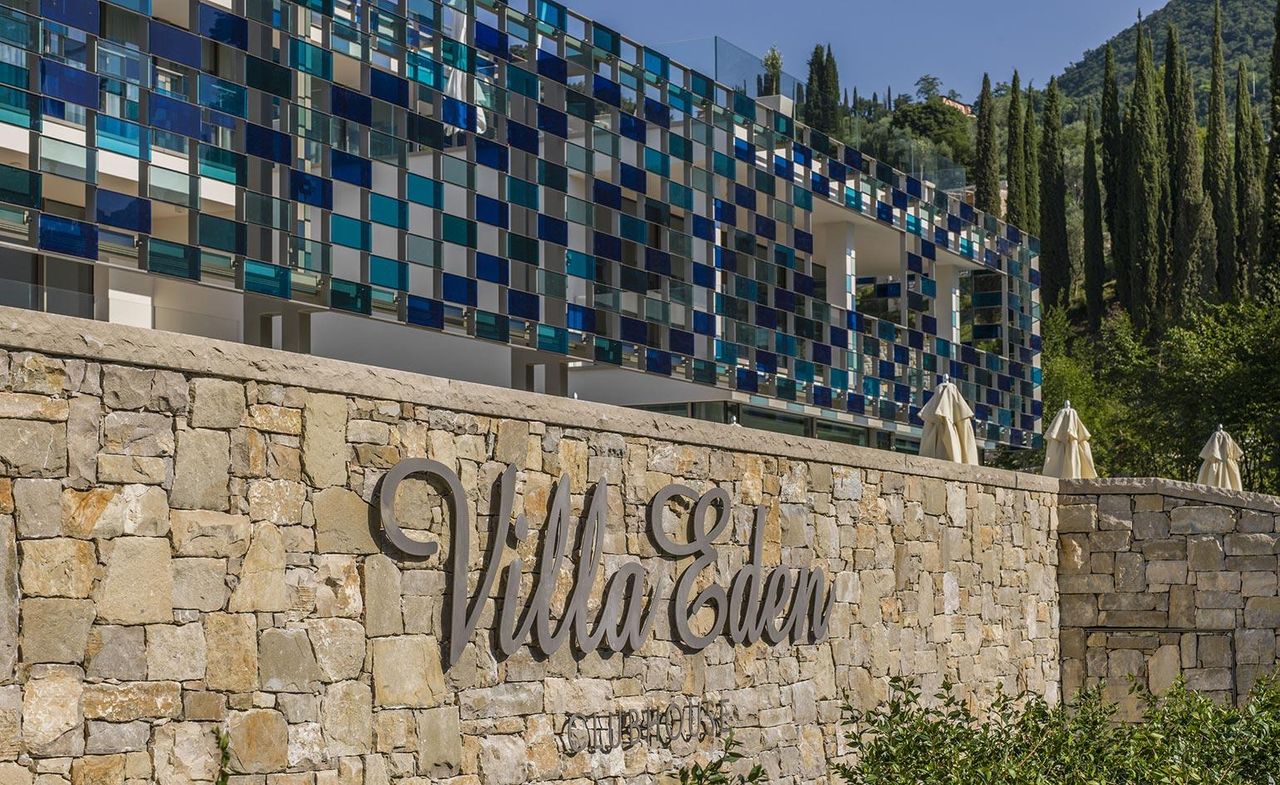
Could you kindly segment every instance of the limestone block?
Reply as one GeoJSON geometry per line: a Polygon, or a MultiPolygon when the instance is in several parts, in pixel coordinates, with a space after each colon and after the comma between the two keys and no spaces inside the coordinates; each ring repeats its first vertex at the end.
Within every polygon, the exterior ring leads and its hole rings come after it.
{"type": "Polygon", "coordinates": [[[311,485],[322,488],[345,485],[347,481],[346,454],[346,427],[348,407],[345,397],[334,395],[313,393],[307,396],[303,417],[302,463],[305,475],[311,485]]]}
{"type": "Polygon", "coordinates": [[[162,485],[168,481],[172,470],[171,460],[159,457],[143,457],[100,453],[97,458],[97,468],[99,481],[104,483],[162,485]]]}
{"type": "Polygon", "coordinates": [[[102,421],[103,437],[102,451],[110,454],[146,457],[160,457],[173,456],[175,449],[174,423],[172,417],[163,414],[126,411],[110,411],[102,421]]]}
{"type": "Polygon", "coordinates": [[[32,772],[26,767],[17,763],[9,762],[7,763],[0,763],[0,782],[4,785],[33,785],[34,781],[32,772]]]}
{"type": "Polygon", "coordinates": [[[383,554],[373,554],[364,561],[364,595],[366,635],[374,637],[403,634],[404,630],[401,603],[401,573],[393,560],[383,554]]]}
{"type": "Polygon", "coordinates": [[[1176,535],[1183,534],[1225,534],[1233,531],[1235,524],[1235,516],[1232,509],[1224,506],[1208,505],[1184,505],[1173,509],[1170,514],[1171,520],[1171,533],[1176,535]]]}
{"type": "Polygon", "coordinates": [[[249,407],[247,424],[254,429],[268,433],[296,436],[302,434],[303,424],[303,417],[301,411],[280,406],[263,404],[254,404],[249,407]]]}
{"type": "Polygon", "coordinates": [[[30,393],[0,392],[0,419],[21,419],[58,422],[67,420],[69,412],[69,400],[30,393]]]}
{"type": "Polygon", "coordinates": [[[116,723],[97,720],[91,720],[87,722],[87,735],[86,754],[108,754],[146,751],[151,734],[150,724],[144,721],[135,721],[124,723],[116,723]]]}
{"type": "Polygon", "coordinates": [[[302,519],[302,511],[306,498],[306,487],[302,483],[285,480],[262,480],[251,482],[249,486],[249,513],[252,521],[265,521],[278,526],[297,525],[302,519]]]}
{"type": "Polygon", "coordinates": [[[330,685],[325,692],[322,704],[321,726],[324,732],[326,751],[332,756],[364,755],[372,750],[372,696],[368,686],[357,681],[345,681],[330,685]]]}
{"type": "Polygon", "coordinates": [[[187,609],[203,611],[218,611],[224,609],[228,598],[228,589],[226,583],[226,560],[221,558],[176,558],[171,561],[174,579],[173,601],[175,609],[187,609]]]}
{"type": "Polygon", "coordinates": [[[210,378],[200,378],[192,381],[191,385],[192,399],[190,421],[192,428],[204,428],[228,430],[239,427],[246,413],[246,401],[243,387],[239,382],[210,378]]]}
{"type": "Polygon", "coordinates": [[[206,684],[209,689],[233,692],[250,692],[258,687],[258,653],[256,620],[252,614],[234,614],[212,613],[203,617],[207,655],[206,684]]]}
{"type": "Polygon", "coordinates": [[[245,555],[249,546],[251,526],[248,516],[200,510],[173,510],[170,515],[175,553],[184,556],[220,557],[237,557],[245,555]]]}
{"type": "Polygon", "coordinates": [[[85,661],[90,629],[96,615],[92,601],[76,599],[48,599],[34,598],[22,600],[21,640],[23,661],[27,663],[69,663],[79,664],[85,661]]]}
{"type": "Polygon", "coordinates": [[[126,485],[119,487],[98,487],[86,491],[66,490],[62,495],[63,532],[68,536],[86,538],[113,538],[121,535],[164,536],[169,533],[169,510],[167,497],[162,488],[149,485],[126,485]]]}
{"type": "Polygon", "coordinates": [[[1211,535],[1195,535],[1187,538],[1187,557],[1189,569],[1193,571],[1212,571],[1221,570],[1225,563],[1224,549],[1222,541],[1219,537],[1211,535]]]}
{"type": "Polygon", "coordinates": [[[381,638],[372,640],[374,698],[378,706],[403,706],[429,709],[439,704],[445,692],[445,684],[441,664],[441,651],[434,638],[420,635],[408,635],[390,638],[381,638]]]}
{"type": "Polygon", "coordinates": [[[374,519],[373,510],[358,494],[344,488],[332,487],[317,492],[312,500],[316,524],[317,550],[322,553],[373,554],[379,550],[373,534],[374,519]]]}
{"type": "Polygon", "coordinates": [[[128,627],[99,625],[93,627],[90,633],[86,653],[86,669],[89,677],[102,679],[141,680],[146,678],[145,635],[143,627],[128,627]]]}
{"type": "Polygon", "coordinates": [[[229,507],[228,484],[230,468],[229,436],[226,432],[213,430],[189,430],[179,433],[174,479],[170,494],[170,503],[173,508],[186,509],[227,511],[229,507]]]}
{"type": "Polygon", "coordinates": [[[418,745],[417,750],[419,771],[431,776],[454,776],[461,771],[463,754],[459,712],[457,706],[445,706],[416,712],[418,745]]]}
{"type": "Polygon", "coordinates": [[[316,569],[307,588],[313,592],[316,614],[320,616],[339,616],[358,619],[363,613],[363,605],[359,575],[355,557],[331,554],[319,556],[316,569]]]}
{"type": "Polygon", "coordinates": [[[149,369],[112,365],[108,365],[102,369],[103,379],[102,384],[104,401],[113,409],[141,409],[150,402],[150,392],[156,373],[149,369]]]}
{"type": "Polygon", "coordinates": [[[217,776],[221,760],[217,736],[211,728],[192,722],[177,722],[164,725],[156,729],[153,749],[154,769],[157,785],[190,785],[203,782],[213,782],[217,776]]]}
{"type": "Polygon", "coordinates": [[[1280,597],[1252,597],[1246,601],[1244,614],[1245,626],[1251,628],[1260,628],[1273,629],[1280,628],[1280,597]]]}
{"type": "Polygon", "coordinates": [[[162,538],[122,537],[113,540],[110,554],[107,559],[106,574],[97,592],[98,616],[104,621],[123,624],[138,624],[168,622],[173,618],[173,582],[170,560],[169,541],[162,538]]]}
{"type": "Polygon", "coordinates": [[[66,473],[67,459],[67,427],[65,423],[51,423],[22,420],[2,419],[0,423],[0,474],[16,477],[60,477],[66,473]]]}
{"type": "Polygon", "coordinates": [[[182,708],[181,687],[178,683],[167,681],[87,684],[84,689],[83,704],[85,717],[113,722],[127,722],[145,719],[175,718],[180,716],[182,708]]]}
{"type": "Polygon", "coordinates": [[[366,644],[364,628],[357,620],[333,617],[308,619],[306,625],[323,681],[332,682],[356,678],[362,671],[366,653],[366,644]]]}
{"type": "Polygon", "coordinates": [[[305,692],[311,689],[312,683],[321,680],[321,674],[306,630],[301,628],[278,629],[274,628],[263,631],[260,637],[258,659],[261,688],[266,691],[279,692],[305,692]]]}
{"type": "MultiPolygon", "coordinates": [[[[17,759],[23,751],[21,732],[23,689],[21,685],[14,684],[0,687],[0,761],[17,759]]],[[[0,776],[0,783],[5,782],[0,776]]]]}
{"type": "MultiPolygon", "coordinates": [[[[289,767],[315,769],[324,765],[328,758],[322,729],[319,723],[307,722],[288,725],[287,759],[289,767]]],[[[281,775],[272,779],[282,779],[291,775],[281,775]]]]}
{"type": "Polygon", "coordinates": [[[484,781],[492,785],[515,785],[526,782],[528,778],[526,771],[527,749],[523,738],[515,735],[489,735],[479,739],[479,762],[484,781]]]}
{"type": "Polygon", "coordinates": [[[186,681],[204,679],[206,666],[206,646],[203,626],[197,622],[181,625],[151,625],[146,630],[146,654],[148,679],[155,680],[186,681]]]}
{"type": "Polygon", "coordinates": [[[97,564],[96,551],[92,543],[81,540],[61,538],[24,541],[22,548],[21,584],[24,595],[42,597],[58,597],[85,598],[89,596],[94,581],[97,564]]]}
{"type": "Polygon", "coordinates": [[[2,515],[0,519],[0,682],[8,682],[13,677],[18,655],[19,607],[19,565],[16,544],[15,524],[12,516],[2,515]]]}
{"type": "Polygon", "coordinates": [[[232,713],[226,722],[229,739],[230,766],[235,773],[268,773],[283,770],[288,766],[288,726],[284,718],[279,712],[268,709],[252,709],[247,711],[232,713]]]}
{"type": "Polygon", "coordinates": [[[13,493],[18,536],[24,539],[54,537],[61,534],[61,504],[62,486],[59,480],[19,479],[13,482],[13,493]]]}
{"type": "Polygon", "coordinates": [[[230,598],[229,610],[233,612],[255,611],[272,612],[282,612],[290,609],[290,599],[285,579],[285,547],[280,531],[274,524],[262,523],[257,527],[241,569],[239,582],[230,598]]]}
{"type": "Polygon", "coordinates": [[[67,467],[68,479],[73,487],[83,490],[92,487],[97,478],[96,461],[100,445],[100,431],[102,419],[101,401],[94,397],[78,396],[70,400],[67,424],[67,467]]]}
{"type": "Polygon", "coordinates": [[[1273,533],[1233,533],[1225,536],[1224,541],[1226,554],[1230,556],[1249,556],[1270,555],[1276,553],[1277,542],[1280,536],[1273,533]]]}
{"type": "Polygon", "coordinates": [[[1087,504],[1071,504],[1058,507],[1058,532],[1063,533],[1088,533],[1096,530],[1098,514],[1097,505],[1087,504]]]}
{"type": "Polygon", "coordinates": [[[47,757],[82,755],[84,751],[83,725],[84,721],[83,707],[84,685],[82,672],[78,667],[62,665],[37,665],[32,668],[23,695],[22,730],[24,747],[33,755],[47,757]]]}
{"type": "Polygon", "coordinates": [[[110,755],[96,755],[74,760],[71,765],[71,785],[124,785],[126,773],[126,762],[124,754],[114,754],[110,755]]]}

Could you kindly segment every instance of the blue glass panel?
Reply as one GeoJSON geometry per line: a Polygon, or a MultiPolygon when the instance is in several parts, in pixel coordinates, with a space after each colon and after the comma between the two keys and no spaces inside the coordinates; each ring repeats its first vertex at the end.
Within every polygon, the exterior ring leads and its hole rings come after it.
{"type": "Polygon", "coordinates": [[[246,150],[249,154],[289,166],[293,161],[293,144],[292,139],[289,135],[252,123],[247,123],[245,127],[246,133],[246,150]]]}
{"type": "Polygon", "coordinates": [[[539,21],[550,25],[561,30],[566,30],[566,12],[563,6],[550,0],[537,0],[537,17],[539,21]]]}
{"type": "Polygon", "coordinates": [[[95,34],[99,34],[100,22],[100,14],[98,0],[41,0],[40,7],[40,14],[44,18],[95,34]]]}
{"type": "Polygon", "coordinates": [[[202,48],[200,38],[176,27],[154,19],[149,24],[149,39],[151,52],[154,56],[163,58],[199,69],[202,65],[202,48]]]}
{"type": "Polygon", "coordinates": [[[398,105],[407,107],[409,96],[409,84],[406,80],[392,74],[376,69],[370,69],[370,86],[373,97],[398,105]]]}
{"type": "Polygon", "coordinates": [[[323,178],[296,170],[290,170],[290,196],[292,200],[331,211],[333,205],[332,182],[323,178]]]}
{"type": "Polygon", "coordinates": [[[198,87],[199,101],[203,106],[240,117],[244,117],[246,113],[246,88],[202,73],[199,78],[198,87]]]}
{"type": "Polygon", "coordinates": [[[475,196],[475,212],[476,218],[479,222],[507,229],[509,223],[508,208],[507,203],[480,195],[475,196]]]}
{"type": "Polygon", "coordinates": [[[481,165],[501,171],[509,171],[509,150],[503,145],[481,138],[476,138],[476,162],[481,165]]]}
{"type": "Polygon", "coordinates": [[[372,295],[371,289],[368,285],[336,278],[332,278],[330,282],[330,304],[333,308],[367,315],[371,313],[372,295]]]}
{"type": "Polygon", "coordinates": [[[148,140],[142,136],[142,128],[135,124],[101,113],[97,118],[96,143],[98,148],[137,158],[147,158],[148,140]]]}
{"type": "Polygon", "coordinates": [[[537,130],[514,121],[509,120],[507,124],[507,139],[511,147],[536,155],[539,153],[539,136],[537,130]]]}
{"type": "Polygon", "coordinates": [[[468,131],[475,132],[477,128],[476,123],[476,111],[475,107],[460,100],[446,96],[442,103],[442,119],[446,126],[468,131]]]}
{"type": "Polygon", "coordinates": [[[374,222],[407,230],[408,218],[408,204],[392,197],[372,192],[369,197],[370,217],[374,222]]]}
{"type": "Polygon", "coordinates": [[[474,307],[477,303],[477,282],[467,277],[446,273],[442,273],[442,292],[444,300],[451,302],[474,307]]]}
{"type": "Polygon", "coordinates": [[[369,279],[370,283],[376,286],[403,291],[407,290],[409,286],[409,269],[406,263],[396,260],[378,256],[370,257],[369,279]]]}
{"type": "Polygon", "coordinates": [[[41,90],[46,97],[54,98],[97,109],[99,92],[99,80],[97,75],[48,60],[41,60],[41,90]]]}
{"type": "Polygon", "coordinates": [[[155,127],[194,138],[199,137],[201,130],[200,110],[198,106],[172,98],[153,93],[149,97],[149,106],[148,115],[150,124],[155,127]]]}
{"type": "Polygon", "coordinates": [[[540,299],[537,295],[512,289],[507,292],[508,313],[512,316],[525,319],[540,320],[540,299]]]}
{"type": "Polygon", "coordinates": [[[151,205],[148,200],[110,191],[99,189],[96,195],[96,216],[99,223],[143,233],[151,233],[151,205]]]}
{"type": "Polygon", "coordinates": [[[98,257],[98,229],[95,225],[48,214],[42,214],[39,219],[39,249],[93,259],[98,257]]]}
{"type": "Polygon", "coordinates": [[[475,45],[478,49],[489,52],[503,59],[509,59],[508,38],[506,34],[478,21],[475,25],[475,45]]]}
{"type": "Polygon", "coordinates": [[[412,295],[408,295],[407,300],[407,323],[439,329],[443,329],[444,317],[444,307],[443,302],[412,295]]]}
{"type": "Polygon", "coordinates": [[[509,265],[507,260],[489,254],[480,253],[476,254],[476,272],[478,279],[503,285],[509,285],[509,265]]]}
{"type": "Polygon", "coordinates": [[[595,332],[596,322],[594,309],[570,303],[566,307],[566,326],[570,329],[583,332],[595,332]]]}
{"type": "Polygon", "coordinates": [[[331,175],[335,179],[365,188],[371,188],[372,182],[372,162],[357,156],[335,149],[331,149],[331,175]]]}
{"type": "Polygon", "coordinates": [[[621,113],[619,131],[622,136],[642,143],[646,142],[647,124],[638,118],[625,113],[621,113]]]}
{"type": "Polygon", "coordinates": [[[413,174],[408,174],[407,179],[407,196],[410,201],[438,209],[443,207],[443,183],[413,174]]]}
{"type": "Polygon", "coordinates": [[[367,222],[345,216],[335,214],[331,218],[331,241],[337,244],[361,250],[369,250],[371,246],[371,225],[367,222]]]}
{"type": "Polygon", "coordinates": [[[536,55],[538,73],[560,83],[567,83],[567,62],[560,58],[539,48],[536,55]]]}
{"type": "Polygon", "coordinates": [[[550,216],[539,214],[538,219],[539,239],[564,246],[568,245],[568,223],[550,216]]]}
{"type": "Polygon", "coordinates": [[[291,296],[291,272],[289,268],[254,260],[244,260],[244,287],[246,291],[287,299],[291,296]]]}
{"type": "Polygon", "coordinates": [[[370,97],[357,92],[335,85],[331,85],[331,109],[334,115],[348,119],[364,125],[371,125],[372,111],[372,101],[370,97]]]}
{"type": "Polygon", "coordinates": [[[595,74],[593,82],[593,96],[598,100],[616,107],[621,106],[621,86],[617,83],[605,77],[595,74]]]}
{"type": "Polygon", "coordinates": [[[566,114],[539,104],[537,110],[538,129],[560,137],[568,137],[568,120],[566,114]]]}
{"type": "Polygon", "coordinates": [[[198,252],[195,248],[152,238],[148,243],[147,271],[199,281],[201,275],[198,252]]]}
{"type": "Polygon", "coordinates": [[[203,4],[199,4],[197,31],[201,34],[213,40],[228,44],[240,49],[247,49],[248,40],[248,28],[246,19],[226,11],[203,4]]]}

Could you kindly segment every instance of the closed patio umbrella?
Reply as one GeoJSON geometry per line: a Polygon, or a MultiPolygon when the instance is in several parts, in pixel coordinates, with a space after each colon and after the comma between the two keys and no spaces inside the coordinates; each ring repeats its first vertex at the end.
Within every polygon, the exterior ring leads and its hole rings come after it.
{"type": "Polygon", "coordinates": [[[1066,479],[1092,479],[1097,477],[1089,441],[1092,436],[1068,400],[1054,419],[1045,434],[1046,454],[1043,471],[1045,475],[1066,479]]]}
{"type": "Polygon", "coordinates": [[[1230,435],[1220,426],[1199,454],[1203,461],[1197,480],[1198,483],[1235,491],[1243,491],[1239,463],[1244,454],[1242,450],[1230,435]]]}
{"type": "Polygon", "coordinates": [[[924,428],[920,451],[921,456],[937,458],[974,466],[979,465],[976,441],[973,425],[974,413],[961,395],[957,387],[945,375],[943,383],[936,388],[932,396],[920,413],[924,428]]]}

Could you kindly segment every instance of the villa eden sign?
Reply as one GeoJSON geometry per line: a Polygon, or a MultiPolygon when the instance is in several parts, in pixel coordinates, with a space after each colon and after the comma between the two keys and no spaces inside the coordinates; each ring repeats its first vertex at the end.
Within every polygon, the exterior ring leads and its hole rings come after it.
{"type": "MultiPolygon", "coordinates": [[[[517,467],[509,466],[502,475],[493,513],[492,545],[473,598],[468,596],[467,562],[473,534],[460,478],[441,462],[407,458],[385,475],[380,494],[381,525],[389,542],[409,556],[428,557],[438,552],[440,544],[408,537],[395,518],[395,500],[400,484],[411,476],[427,480],[443,494],[452,522],[451,563],[448,567],[448,666],[456,664],[475,632],[485,603],[501,577],[505,586],[495,621],[494,646],[506,657],[530,642],[549,656],[571,639],[578,652],[622,652],[640,647],[652,632],[658,608],[648,584],[648,571],[638,562],[623,563],[607,578],[601,610],[593,616],[588,609],[588,597],[601,569],[606,521],[605,492],[591,494],[579,540],[572,536],[568,477],[560,480],[550,507],[543,541],[532,574],[534,589],[523,606],[518,595],[526,565],[520,557],[503,563],[509,540],[524,541],[530,534],[524,514],[512,521],[517,467]],[[552,604],[556,577],[569,557],[575,542],[579,542],[572,589],[562,611],[553,618],[552,604]]],[[[761,639],[774,646],[789,638],[793,642],[816,642],[826,637],[834,598],[820,568],[776,568],[766,575],[761,565],[766,507],[756,508],[750,560],[733,575],[727,586],[705,583],[704,574],[718,562],[716,541],[732,521],[729,492],[717,487],[700,494],[684,484],[670,484],[653,496],[647,515],[649,534],[662,555],[691,560],[676,582],[669,609],[675,640],[689,651],[700,651],[724,634],[736,645],[749,645],[761,639]],[[692,503],[687,542],[673,539],[663,527],[663,511],[677,498],[692,503]],[[694,631],[693,619],[705,608],[712,610],[712,620],[706,632],[694,631]]]]}

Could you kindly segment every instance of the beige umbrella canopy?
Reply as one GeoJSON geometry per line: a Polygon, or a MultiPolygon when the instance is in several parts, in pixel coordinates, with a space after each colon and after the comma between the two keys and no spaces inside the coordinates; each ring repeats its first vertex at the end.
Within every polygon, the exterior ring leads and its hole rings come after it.
{"type": "Polygon", "coordinates": [[[920,413],[920,417],[925,422],[920,451],[922,456],[942,459],[969,465],[979,465],[976,441],[973,426],[974,413],[964,400],[956,386],[945,375],[943,383],[936,388],[932,396],[920,413]]]}
{"type": "Polygon", "coordinates": [[[1197,480],[1198,483],[1236,491],[1243,491],[1239,463],[1244,454],[1242,450],[1230,435],[1220,426],[1199,454],[1203,461],[1197,480]]]}
{"type": "Polygon", "coordinates": [[[1043,471],[1045,475],[1066,479],[1092,479],[1097,477],[1089,441],[1092,436],[1067,400],[1045,433],[1046,447],[1046,456],[1043,471]]]}

